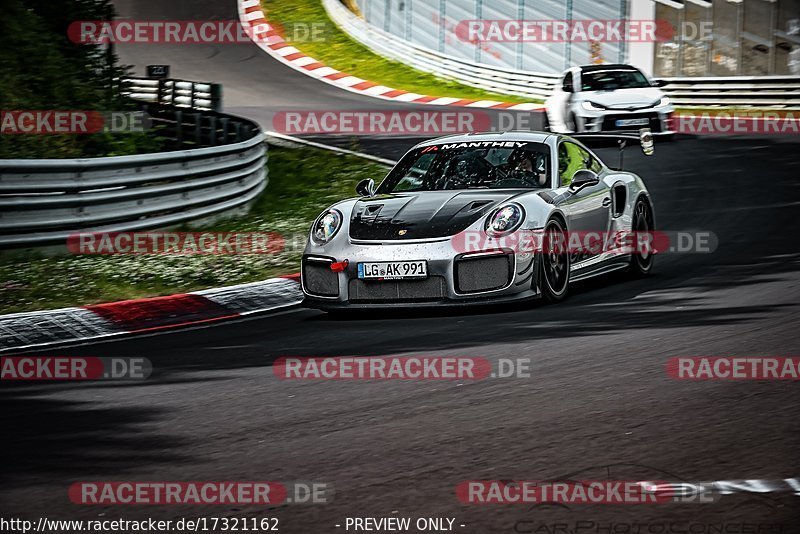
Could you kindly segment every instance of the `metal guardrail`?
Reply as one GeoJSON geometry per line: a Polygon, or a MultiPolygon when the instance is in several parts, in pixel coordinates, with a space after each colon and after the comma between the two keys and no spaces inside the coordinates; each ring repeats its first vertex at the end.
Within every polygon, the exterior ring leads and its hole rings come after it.
{"type": "MultiPolygon", "coordinates": [[[[560,75],[508,69],[481,64],[447,55],[412,43],[371,25],[351,12],[338,0],[323,0],[323,4],[329,16],[340,28],[357,41],[383,56],[409,65],[423,71],[467,85],[498,93],[529,97],[542,101],[550,95],[560,75]]],[[[800,107],[800,76],[766,76],[754,77],[663,78],[668,84],[663,88],[677,106],[749,106],[782,108],[789,107],[800,107]]]]}
{"type": "MultiPolygon", "coordinates": [[[[146,109],[154,125],[161,127],[160,134],[170,140],[175,147],[191,149],[138,155],[76,159],[0,160],[0,247],[4,248],[61,244],[71,235],[80,232],[108,232],[162,228],[240,208],[253,201],[266,187],[268,177],[266,168],[267,148],[265,137],[256,124],[248,120],[196,108],[184,108],[155,104],[146,109]]],[[[193,98],[192,105],[206,106],[204,99],[193,98]]]]}
{"type": "Polygon", "coordinates": [[[123,94],[135,100],[163,105],[169,105],[177,107],[204,110],[221,111],[222,101],[222,88],[221,84],[172,79],[158,79],[139,77],[123,78],[124,85],[128,88],[123,91],[123,94]]]}
{"type": "Polygon", "coordinates": [[[800,76],[782,76],[736,77],[673,78],[660,78],[668,83],[663,89],[670,97],[674,104],[681,106],[748,106],[771,107],[800,107],[800,76]]]}
{"type": "Polygon", "coordinates": [[[171,149],[177,150],[207,147],[229,144],[249,139],[256,134],[258,127],[249,120],[216,112],[152,104],[145,104],[144,109],[153,128],[157,129],[159,137],[168,141],[171,149]]]}

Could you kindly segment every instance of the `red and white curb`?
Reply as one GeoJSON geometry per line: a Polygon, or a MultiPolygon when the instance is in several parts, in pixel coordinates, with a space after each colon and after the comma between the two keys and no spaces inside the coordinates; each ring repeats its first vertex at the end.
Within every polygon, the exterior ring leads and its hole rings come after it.
{"type": "Polygon", "coordinates": [[[260,6],[260,0],[238,0],[239,15],[241,23],[250,28],[254,43],[271,56],[281,62],[302,73],[343,89],[366,96],[401,102],[445,106],[454,106],[518,110],[541,110],[545,106],[535,103],[514,103],[485,100],[475,100],[452,97],[442,97],[418,94],[385,86],[344,73],[328,66],[305,54],[284,40],[268,22],[260,6]]]}
{"type": "Polygon", "coordinates": [[[256,282],[181,294],[35,312],[20,313],[0,316],[0,352],[76,342],[134,333],[138,333],[198,324],[245,316],[256,313],[271,311],[299,304],[303,298],[298,274],[256,282]]]}

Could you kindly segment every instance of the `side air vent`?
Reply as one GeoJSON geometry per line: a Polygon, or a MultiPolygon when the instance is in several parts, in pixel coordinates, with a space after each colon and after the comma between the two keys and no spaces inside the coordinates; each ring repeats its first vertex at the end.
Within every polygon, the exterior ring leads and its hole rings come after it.
{"type": "Polygon", "coordinates": [[[626,189],[623,184],[619,184],[614,186],[613,191],[613,210],[612,217],[619,217],[624,212],[626,201],[626,189]]]}

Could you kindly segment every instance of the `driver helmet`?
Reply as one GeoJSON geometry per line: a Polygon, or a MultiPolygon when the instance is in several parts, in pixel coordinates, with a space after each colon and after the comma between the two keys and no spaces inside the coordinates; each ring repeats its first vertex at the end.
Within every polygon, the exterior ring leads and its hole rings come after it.
{"type": "Polygon", "coordinates": [[[541,186],[545,183],[546,179],[544,167],[544,159],[542,155],[519,148],[516,148],[508,158],[508,168],[514,173],[521,173],[527,181],[534,181],[541,186]]]}

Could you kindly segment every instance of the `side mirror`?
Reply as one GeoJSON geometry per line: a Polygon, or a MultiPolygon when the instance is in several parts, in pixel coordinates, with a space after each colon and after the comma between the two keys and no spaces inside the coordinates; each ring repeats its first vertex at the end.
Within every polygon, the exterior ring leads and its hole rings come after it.
{"type": "Polygon", "coordinates": [[[570,186],[570,190],[574,193],[588,186],[593,186],[599,184],[600,181],[598,175],[592,171],[587,169],[581,169],[574,174],[570,186]]]}
{"type": "Polygon", "coordinates": [[[356,191],[360,196],[365,197],[370,197],[374,196],[376,187],[373,179],[364,179],[358,183],[356,187],[356,191]]]}
{"type": "Polygon", "coordinates": [[[639,130],[640,136],[640,142],[643,153],[648,156],[652,155],[654,152],[654,142],[652,132],[649,128],[644,128],[639,130]]]}
{"type": "Polygon", "coordinates": [[[665,80],[657,79],[657,80],[653,80],[653,85],[654,87],[658,87],[660,88],[665,86],[669,84],[665,80]]]}

